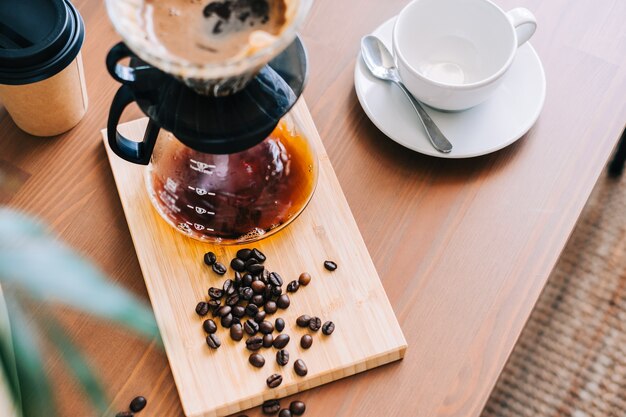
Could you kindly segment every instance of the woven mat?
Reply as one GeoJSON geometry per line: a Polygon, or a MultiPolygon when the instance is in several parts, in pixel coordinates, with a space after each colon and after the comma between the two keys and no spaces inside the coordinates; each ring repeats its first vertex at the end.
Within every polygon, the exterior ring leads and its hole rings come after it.
{"type": "Polygon", "coordinates": [[[607,178],[605,174],[601,177],[581,217],[578,225],[570,239],[483,412],[481,417],[504,417],[519,416],[626,417],[626,172],[622,179],[615,180],[607,178]]]}

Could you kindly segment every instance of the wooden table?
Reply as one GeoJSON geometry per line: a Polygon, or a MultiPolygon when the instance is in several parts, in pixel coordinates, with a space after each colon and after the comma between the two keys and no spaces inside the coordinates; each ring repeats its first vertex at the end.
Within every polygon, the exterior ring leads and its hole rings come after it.
{"type": "MultiPolygon", "coordinates": [[[[540,27],[532,42],[544,62],[548,87],[545,107],[537,124],[523,140],[493,155],[469,160],[440,160],[411,153],[385,137],[370,123],[359,106],[353,87],[353,71],[360,38],[399,11],[407,0],[316,1],[303,34],[311,59],[310,79],[305,96],[356,219],[410,346],[403,361],[297,395],[308,404],[307,416],[478,416],[626,122],[626,2],[619,0],[498,0],[504,10],[523,5],[535,12],[540,27]]],[[[105,52],[119,39],[112,29],[100,0],[75,0],[87,26],[87,39],[83,51],[91,108],[82,123],[72,131],[55,139],[31,138],[18,130],[4,110],[0,110],[0,158],[23,171],[28,178],[15,195],[3,197],[4,202],[42,217],[68,242],[102,267],[115,280],[145,298],[146,292],[99,132],[104,127],[109,105],[117,86],[104,69],[105,52]]],[[[63,318],[72,336],[99,370],[113,399],[112,410],[124,409],[131,397],[142,392],[150,401],[142,416],[181,416],[182,412],[164,353],[120,330],[73,313],[66,313],[63,318]]],[[[56,355],[47,361],[57,385],[63,415],[91,416],[79,389],[65,374],[56,355]]],[[[138,117],[136,110],[128,113],[127,119],[138,117]]]]}

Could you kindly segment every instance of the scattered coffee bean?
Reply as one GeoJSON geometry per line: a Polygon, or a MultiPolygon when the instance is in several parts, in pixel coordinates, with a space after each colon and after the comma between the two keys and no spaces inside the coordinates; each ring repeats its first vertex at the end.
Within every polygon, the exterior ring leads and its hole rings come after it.
{"type": "Polygon", "coordinates": [[[269,400],[265,401],[262,405],[262,410],[264,414],[268,415],[272,415],[278,413],[280,409],[280,404],[279,400],[269,400]]]}
{"type": "Polygon", "coordinates": [[[240,296],[241,299],[248,301],[253,297],[254,293],[252,289],[253,288],[247,287],[241,287],[238,292],[240,296]]]}
{"type": "Polygon", "coordinates": [[[300,346],[304,349],[308,349],[312,346],[313,340],[311,336],[307,334],[306,334],[302,336],[300,342],[300,346]]]}
{"type": "Polygon", "coordinates": [[[264,268],[265,267],[261,264],[257,263],[253,263],[246,268],[248,272],[249,272],[254,275],[260,274],[263,272],[264,268]]]}
{"type": "Polygon", "coordinates": [[[133,412],[139,412],[145,408],[147,404],[147,401],[145,397],[141,396],[137,396],[130,402],[129,409],[133,412]]]}
{"type": "Polygon", "coordinates": [[[240,299],[239,295],[237,294],[233,294],[226,299],[226,305],[231,307],[235,306],[239,303],[240,299]]]}
{"type": "Polygon", "coordinates": [[[337,265],[335,262],[331,261],[325,261],[324,264],[324,266],[327,270],[332,271],[336,270],[337,269],[337,265]]]}
{"type": "Polygon", "coordinates": [[[259,310],[258,306],[254,304],[248,304],[245,309],[246,314],[250,317],[255,317],[259,310]]]}
{"type": "Polygon", "coordinates": [[[234,324],[230,327],[230,335],[231,339],[235,341],[239,341],[242,340],[243,336],[243,329],[241,324],[238,323],[234,324]]]}
{"type": "Polygon", "coordinates": [[[251,274],[247,273],[242,277],[242,281],[241,285],[244,287],[250,287],[250,286],[253,281],[253,277],[251,274]]]}
{"type": "Polygon", "coordinates": [[[222,327],[229,328],[230,328],[233,322],[233,317],[231,313],[229,313],[226,315],[221,317],[221,323],[222,327]]]}
{"type": "Polygon", "coordinates": [[[196,307],[195,309],[196,313],[200,316],[205,316],[207,315],[209,311],[209,307],[208,303],[204,302],[199,302],[196,307]]]}
{"type": "Polygon", "coordinates": [[[312,317],[309,323],[309,329],[313,331],[318,331],[321,327],[321,319],[318,317],[312,317]]]}
{"type": "Polygon", "coordinates": [[[265,334],[263,337],[263,347],[265,348],[269,348],[273,346],[273,344],[274,338],[272,334],[265,334]]]}
{"type": "MultiPolygon", "coordinates": [[[[258,262],[255,258],[251,258],[246,261],[245,262],[244,267],[245,265],[246,271],[250,272],[249,271],[248,268],[253,265],[258,264],[258,262]]],[[[254,275],[256,274],[251,274],[254,275]]]]}
{"type": "Polygon", "coordinates": [[[259,325],[259,329],[261,333],[266,334],[272,333],[274,330],[274,326],[271,322],[264,320],[259,325]]]}
{"type": "Polygon", "coordinates": [[[216,334],[209,334],[206,338],[206,342],[209,347],[213,349],[216,349],[220,347],[221,343],[219,339],[216,334]]]}
{"type": "Polygon", "coordinates": [[[283,409],[279,411],[278,417],[292,417],[292,414],[290,410],[288,409],[283,409]]]}
{"type": "Polygon", "coordinates": [[[291,281],[287,286],[286,290],[291,293],[296,292],[299,288],[300,285],[299,282],[294,280],[295,281],[291,281]]]}
{"type": "Polygon", "coordinates": [[[204,261],[206,265],[211,266],[216,263],[217,258],[214,252],[206,252],[204,256],[204,261]]]}
{"type": "Polygon", "coordinates": [[[245,262],[242,260],[238,258],[233,258],[230,264],[230,265],[232,269],[236,271],[241,272],[245,271],[245,262]]]}
{"type": "Polygon", "coordinates": [[[280,334],[274,339],[273,346],[278,349],[282,349],[288,344],[290,340],[290,336],[286,334],[280,334]]]}
{"type": "Polygon", "coordinates": [[[231,313],[232,309],[232,307],[228,306],[220,306],[216,311],[216,315],[220,317],[223,317],[231,313]]]}
{"type": "Polygon", "coordinates": [[[268,280],[270,284],[276,287],[279,287],[283,285],[283,282],[282,278],[279,274],[275,272],[271,272],[269,275],[268,280]]]}
{"type": "Polygon", "coordinates": [[[259,311],[255,316],[253,320],[259,324],[260,324],[264,321],[266,316],[266,312],[264,311],[259,311]]]}
{"type": "Polygon", "coordinates": [[[116,414],[115,417],[134,417],[134,413],[133,413],[130,411],[121,411],[116,414]]]}
{"type": "Polygon", "coordinates": [[[242,277],[240,272],[235,272],[233,280],[233,282],[236,288],[239,288],[241,285],[242,281],[242,277]]]}
{"type": "Polygon", "coordinates": [[[289,354],[286,350],[282,349],[276,353],[276,359],[277,363],[281,366],[284,366],[288,364],[289,360],[289,354]]]}
{"type": "Polygon", "coordinates": [[[266,287],[266,283],[265,285],[261,280],[252,282],[251,287],[253,290],[255,294],[261,294],[265,291],[266,287]]]}
{"type": "Polygon", "coordinates": [[[208,291],[208,295],[213,299],[220,299],[223,297],[224,293],[222,289],[211,287],[208,291]]]}
{"type": "Polygon", "coordinates": [[[238,250],[235,256],[243,261],[247,261],[250,257],[252,253],[252,250],[247,248],[243,248],[243,249],[238,250]]]}
{"type": "Polygon", "coordinates": [[[216,262],[212,265],[212,269],[216,274],[220,275],[224,275],[227,271],[227,268],[221,263],[220,262],[216,262]]]}
{"type": "Polygon", "coordinates": [[[271,293],[270,295],[274,297],[279,297],[282,293],[282,287],[278,286],[276,287],[272,286],[271,289],[271,293]]]}
{"type": "Polygon", "coordinates": [[[282,332],[285,327],[285,323],[284,319],[280,318],[277,318],[274,325],[277,332],[282,332]]]}
{"type": "Polygon", "coordinates": [[[241,319],[237,317],[236,318],[233,314],[232,323],[232,325],[239,324],[241,324],[241,319]]]}
{"type": "Polygon", "coordinates": [[[302,359],[297,359],[294,363],[294,370],[298,376],[303,376],[307,375],[308,371],[308,369],[305,363],[302,359]]]}
{"type": "Polygon", "coordinates": [[[259,325],[254,321],[250,319],[245,322],[244,326],[243,326],[246,333],[252,336],[256,335],[259,329],[259,325]]]}
{"type": "Polygon", "coordinates": [[[267,314],[274,314],[277,310],[277,303],[273,301],[270,300],[265,303],[264,309],[267,314]]]}
{"type": "Polygon", "coordinates": [[[214,311],[221,306],[221,301],[218,299],[211,299],[207,301],[207,303],[209,306],[210,310],[214,311]]]}
{"type": "Polygon", "coordinates": [[[306,410],[306,406],[304,402],[300,401],[294,401],[290,404],[289,408],[292,414],[298,416],[300,416],[304,414],[306,410]]]}
{"type": "Polygon", "coordinates": [[[328,321],[324,323],[322,327],[322,333],[325,335],[329,335],[333,333],[335,329],[335,325],[332,321],[328,321]]]}
{"type": "Polygon", "coordinates": [[[268,284],[267,284],[264,292],[263,293],[264,298],[267,300],[271,299],[272,298],[272,294],[274,290],[274,288],[272,285],[268,284]]]}
{"type": "Polygon", "coordinates": [[[273,374],[267,378],[266,383],[269,388],[275,388],[279,386],[282,382],[283,378],[280,374],[273,374]]]}
{"type": "Polygon", "coordinates": [[[263,341],[261,337],[255,336],[251,337],[246,340],[246,346],[248,350],[255,351],[259,350],[263,345],[263,341]]]}
{"type": "Polygon", "coordinates": [[[311,320],[311,318],[310,316],[305,314],[300,316],[296,319],[296,324],[300,327],[308,327],[311,320]]]}
{"type": "Polygon", "coordinates": [[[251,256],[257,260],[261,263],[265,262],[266,258],[266,257],[262,252],[255,248],[252,251],[251,256]]]}
{"type": "Polygon", "coordinates": [[[309,273],[305,272],[301,273],[298,279],[299,284],[306,286],[310,283],[311,279],[311,275],[309,273]]]}
{"type": "Polygon", "coordinates": [[[249,356],[249,363],[253,366],[259,368],[263,367],[265,363],[265,359],[262,355],[257,353],[254,353],[249,356]]]}
{"type": "Polygon", "coordinates": [[[277,299],[276,303],[279,308],[284,309],[288,308],[290,305],[290,299],[288,295],[287,294],[283,294],[277,299]]]}
{"type": "Polygon", "coordinates": [[[254,295],[250,301],[259,307],[263,306],[265,302],[265,298],[262,295],[258,294],[256,295],[254,295]]]}
{"type": "Polygon", "coordinates": [[[236,305],[232,307],[232,313],[234,317],[241,318],[245,315],[245,308],[242,306],[236,305]]]}
{"type": "Polygon", "coordinates": [[[229,279],[228,279],[224,281],[223,287],[223,291],[226,296],[229,296],[235,294],[236,290],[233,280],[229,279]]]}
{"type": "Polygon", "coordinates": [[[208,333],[211,334],[216,332],[217,331],[217,327],[215,322],[211,319],[208,319],[203,322],[203,328],[207,334],[208,333]]]}

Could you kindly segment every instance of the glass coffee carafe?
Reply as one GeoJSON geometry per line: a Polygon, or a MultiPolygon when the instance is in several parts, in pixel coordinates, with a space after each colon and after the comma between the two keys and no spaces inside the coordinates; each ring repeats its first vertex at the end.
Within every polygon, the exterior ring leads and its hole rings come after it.
{"type": "MultiPolygon", "coordinates": [[[[107,0],[108,13],[126,40],[111,49],[107,58],[107,66],[112,76],[122,84],[112,103],[108,123],[109,144],[115,153],[130,162],[148,165],[145,174],[147,191],[154,206],[163,219],[189,237],[224,244],[251,242],[273,234],[294,220],[304,209],[314,192],[318,173],[316,151],[304,133],[300,120],[289,112],[301,94],[306,76],[306,54],[302,43],[295,33],[310,5],[310,1],[284,2],[290,5],[292,15],[280,32],[269,39],[263,47],[228,58],[203,63],[190,61],[162,48],[148,47],[145,42],[156,42],[156,37],[141,36],[141,19],[134,21],[143,9],[137,9],[145,0],[107,0]],[[142,142],[132,141],[118,132],[117,125],[124,109],[134,101],[149,118],[142,142]],[[129,13],[130,3],[140,12],[129,13]],[[131,58],[128,65],[121,65],[123,58],[131,58]]],[[[205,11],[216,4],[224,6],[224,1],[206,1],[205,11]]],[[[259,19],[260,24],[267,20],[267,13],[259,19]]],[[[239,7],[248,7],[244,0],[239,7]]]]}

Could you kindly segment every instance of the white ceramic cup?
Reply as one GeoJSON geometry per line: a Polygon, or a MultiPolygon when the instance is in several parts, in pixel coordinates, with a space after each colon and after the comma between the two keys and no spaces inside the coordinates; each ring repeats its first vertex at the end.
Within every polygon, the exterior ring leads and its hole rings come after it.
{"type": "Polygon", "coordinates": [[[505,12],[489,0],[414,0],[403,9],[399,15],[393,31],[393,48],[402,81],[411,93],[420,101],[434,108],[450,111],[457,111],[470,108],[487,100],[500,84],[513,61],[518,47],[525,43],[536,31],[536,20],[531,12],[523,8],[518,8],[505,12]]]}

